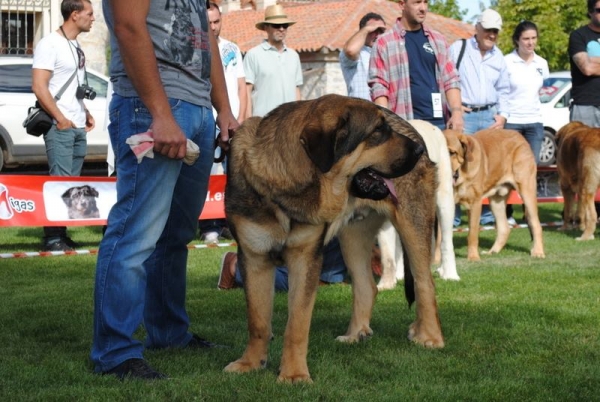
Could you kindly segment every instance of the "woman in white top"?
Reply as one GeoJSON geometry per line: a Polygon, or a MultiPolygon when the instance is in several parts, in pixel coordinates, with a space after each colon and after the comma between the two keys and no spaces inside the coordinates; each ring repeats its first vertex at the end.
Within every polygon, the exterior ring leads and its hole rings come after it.
{"type": "Polygon", "coordinates": [[[537,162],[539,162],[539,156],[544,136],[539,91],[543,85],[543,81],[549,76],[549,71],[547,61],[535,53],[538,37],[537,25],[530,21],[522,21],[516,26],[512,38],[515,49],[505,56],[510,83],[509,100],[509,116],[504,128],[518,131],[523,135],[530,145],[537,162]]]}

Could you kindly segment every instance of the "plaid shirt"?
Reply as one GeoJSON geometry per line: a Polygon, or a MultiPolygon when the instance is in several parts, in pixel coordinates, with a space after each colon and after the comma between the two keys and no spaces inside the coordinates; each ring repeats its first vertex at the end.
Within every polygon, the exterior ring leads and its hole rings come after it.
{"type": "MultiPolygon", "coordinates": [[[[380,97],[386,97],[388,101],[388,108],[404,119],[414,119],[410,88],[410,75],[408,57],[405,45],[406,31],[398,18],[392,29],[379,36],[372,49],[369,71],[369,83],[372,101],[380,97]]],[[[460,80],[454,64],[448,53],[448,46],[443,36],[423,24],[423,29],[434,51],[436,59],[436,79],[442,98],[445,117],[449,116],[449,111],[445,94],[447,90],[454,88],[460,89],[460,80]]]]}

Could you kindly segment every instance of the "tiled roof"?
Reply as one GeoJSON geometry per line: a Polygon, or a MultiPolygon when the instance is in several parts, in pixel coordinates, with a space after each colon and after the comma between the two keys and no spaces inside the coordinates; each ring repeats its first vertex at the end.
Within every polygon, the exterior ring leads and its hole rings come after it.
{"type": "MultiPolygon", "coordinates": [[[[290,27],[286,40],[286,45],[300,52],[314,52],[326,48],[330,50],[341,50],[346,40],[356,32],[361,17],[370,11],[382,15],[388,26],[393,25],[400,14],[399,4],[384,0],[339,0],[309,3],[280,2],[284,7],[289,18],[298,23],[290,27]]],[[[223,15],[223,25],[221,36],[236,43],[244,53],[266,38],[266,33],[255,28],[255,24],[264,19],[264,10],[248,10],[234,11],[223,15]]],[[[445,35],[449,44],[460,38],[467,38],[473,35],[474,31],[472,25],[428,12],[425,23],[445,35]]]]}

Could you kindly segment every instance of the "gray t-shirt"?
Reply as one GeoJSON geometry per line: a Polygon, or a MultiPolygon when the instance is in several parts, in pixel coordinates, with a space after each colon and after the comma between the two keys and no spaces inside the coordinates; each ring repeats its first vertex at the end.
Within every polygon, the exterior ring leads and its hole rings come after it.
{"type": "MultiPolygon", "coordinates": [[[[152,0],[146,22],[151,37],[162,83],[169,98],[180,99],[194,104],[211,108],[210,92],[211,88],[210,79],[210,67],[211,61],[206,4],[206,0],[152,0]]],[[[114,32],[114,26],[112,12],[108,0],[103,0],[102,5],[106,22],[110,32],[111,51],[110,74],[115,93],[125,97],[138,96],[125,71],[114,32]]]]}

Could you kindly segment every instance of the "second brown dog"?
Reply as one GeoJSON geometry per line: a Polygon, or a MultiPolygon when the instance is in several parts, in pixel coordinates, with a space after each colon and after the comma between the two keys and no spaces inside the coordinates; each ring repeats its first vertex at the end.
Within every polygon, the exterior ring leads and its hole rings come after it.
{"type": "Polygon", "coordinates": [[[454,176],[454,192],[455,202],[464,205],[468,210],[469,229],[468,238],[468,259],[474,261],[480,260],[478,249],[479,229],[483,198],[488,197],[491,209],[496,221],[497,237],[489,253],[499,253],[507,242],[510,231],[506,214],[506,204],[511,191],[516,190],[523,200],[526,210],[526,217],[533,240],[531,256],[541,258],[545,257],[543,245],[541,224],[539,220],[537,204],[536,164],[534,155],[528,143],[521,134],[512,130],[488,129],[480,131],[473,135],[467,135],[451,130],[444,131],[448,144],[454,176]]]}
{"type": "Polygon", "coordinates": [[[572,229],[575,218],[579,221],[579,228],[584,231],[576,240],[593,240],[598,216],[594,204],[595,195],[600,185],[600,129],[590,127],[580,122],[571,122],[561,128],[557,134],[556,139],[558,144],[557,165],[560,186],[564,199],[563,229],[572,229]],[[576,194],[578,198],[576,217],[573,213],[576,194]]]}

